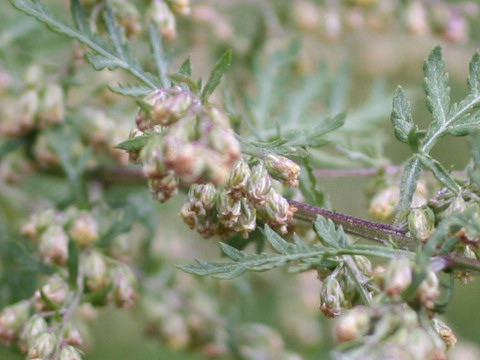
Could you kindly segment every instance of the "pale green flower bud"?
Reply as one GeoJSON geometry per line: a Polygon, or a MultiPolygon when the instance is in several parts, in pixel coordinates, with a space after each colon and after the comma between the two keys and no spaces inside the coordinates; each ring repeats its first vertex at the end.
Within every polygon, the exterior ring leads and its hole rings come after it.
{"type": "Polygon", "coordinates": [[[41,128],[43,128],[57,124],[63,121],[64,117],[65,109],[64,101],[65,103],[63,89],[57,84],[47,84],[44,88],[40,104],[39,113],[38,112],[39,120],[39,124],[41,128]]]}
{"type": "Polygon", "coordinates": [[[217,197],[216,208],[218,215],[219,220],[224,226],[228,228],[232,228],[236,223],[241,213],[241,201],[234,198],[230,196],[228,190],[222,190],[217,197]]]}
{"type": "MultiPolygon", "coordinates": [[[[59,307],[64,303],[67,297],[69,292],[69,288],[67,284],[61,277],[57,275],[51,276],[46,285],[42,286],[42,290],[44,294],[50,301],[54,305],[59,307]]],[[[45,303],[39,290],[37,290],[34,295],[34,308],[38,311],[54,310],[46,303],[45,303]]]]}
{"type": "Polygon", "coordinates": [[[24,78],[25,84],[29,87],[34,87],[44,82],[45,75],[42,67],[38,65],[32,65],[27,68],[27,69],[24,74],[24,78]]]}
{"type": "Polygon", "coordinates": [[[421,303],[424,306],[428,309],[433,309],[437,300],[440,296],[440,292],[439,281],[437,275],[432,271],[428,269],[426,277],[421,283],[418,289],[418,296],[421,303]]]}
{"type": "Polygon", "coordinates": [[[0,131],[3,136],[15,138],[22,136],[35,128],[36,117],[39,106],[39,96],[36,88],[25,92],[20,96],[15,104],[11,117],[8,117],[0,122],[0,131]]]}
{"type": "Polygon", "coordinates": [[[34,339],[42,333],[48,330],[48,325],[44,318],[36,314],[30,317],[23,328],[20,336],[21,340],[21,348],[26,353],[32,344],[34,339]]]}
{"type": "Polygon", "coordinates": [[[173,12],[177,15],[184,15],[182,16],[190,15],[191,11],[190,6],[190,0],[167,0],[167,2],[173,12]]]}
{"type": "Polygon", "coordinates": [[[407,289],[412,283],[412,267],[411,263],[409,259],[403,256],[399,256],[392,259],[389,264],[386,270],[385,277],[385,291],[391,298],[398,299],[403,291],[407,289]]]}
{"type": "Polygon", "coordinates": [[[167,346],[170,348],[179,350],[180,349],[185,349],[189,344],[191,340],[189,332],[184,317],[179,314],[174,312],[170,312],[162,321],[162,336],[167,346]]]}
{"type": "Polygon", "coordinates": [[[156,124],[153,118],[152,114],[153,108],[155,104],[164,101],[167,97],[167,92],[165,89],[157,88],[141,100],[141,106],[136,116],[136,123],[139,130],[143,132],[147,130],[153,129],[156,124]]]}
{"type": "Polygon", "coordinates": [[[251,171],[251,175],[248,181],[247,188],[247,195],[250,200],[256,204],[262,205],[265,204],[267,195],[271,188],[271,179],[263,163],[263,162],[254,166],[251,171]]]}
{"type": "Polygon", "coordinates": [[[294,214],[297,209],[289,204],[287,200],[279,194],[278,194],[272,187],[266,196],[266,201],[264,207],[257,207],[257,210],[259,217],[270,225],[275,228],[282,233],[287,233],[287,225],[292,221],[294,214]]]}
{"type": "Polygon", "coordinates": [[[286,186],[293,187],[298,187],[298,178],[301,170],[300,166],[293,161],[283,156],[275,154],[270,154],[264,157],[265,165],[271,177],[279,181],[286,186]]]}
{"type": "Polygon", "coordinates": [[[433,318],[432,322],[432,326],[434,330],[438,333],[444,342],[448,351],[453,348],[457,342],[457,338],[454,333],[452,329],[445,323],[437,318],[433,318]]]}
{"type": "Polygon", "coordinates": [[[424,242],[432,235],[435,230],[435,216],[433,212],[428,206],[424,208],[419,208],[411,210],[408,216],[408,227],[410,232],[415,238],[424,242]]]}
{"type": "Polygon", "coordinates": [[[27,355],[29,359],[34,359],[38,358],[43,359],[50,359],[55,352],[56,344],[58,340],[54,334],[50,332],[43,332],[33,340],[31,345],[28,351],[28,355],[27,355]]]}
{"type": "Polygon", "coordinates": [[[332,276],[328,276],[323,282],[321,291],[320,296],[320,310],[328,317],[334,317],[339,316],[342,310],[342,304],[344,300],[344,295],[341,287],[339,283],[336,278],[332,276]]]}
{"type": "Polygon", "coordinates": [[[371,262],[367,257],[360,255],[354,255],[353,258],[361,272],[368,276],[372,275],[372,266],[371,262]]]}
{"type": "Polygon", "coordinates": [[[147,12],[149,20],[156,25],[159,31],[165,39],[169,40],[173,39],[177,36],[176,27],[176,21],[174,16],[170,9],[167,5],[164,0],[158,0],[156,1],[152,1],[151,5],[147,12]]]}
{"type": "Polygon", "coordinates": [[[335,325],[334,330],[334,334],[337,342],[340,343],[351,341],[360,338],[368,332],[370,325],[370,316],[369,312],[367,308],[363,306],[357,306],[347,312],[339,317],[335,325]]]}
{"type": "Polygon", "coordinates": [[[77,244],[81,247],[87,247],[91,245],[98,240],[99,236],[98,231],[98,223],[94,218],[91,213],[84,211],[78,213],[70,227],[69,232],[70,235],[77,244]]]}
{"type": "Polygon", "coordinates": [[[398,203],[400,196],[400,189],[396,186],[390,186],[378,193],[371,201],[370,206],[368,211],[370,215],[374,218],[378,220],[385,221],[389,220],[392,216],[394,212],[395,208],[398,203]]]}
{"type": "Polygon", "coordinates": [[[253,231],[256,227],[256,210],[248,202],[245,198],[241,198],[241,213],[234,227],[234,232],[241,233],[244,238],[248,238],[248,234],[253,231]]]}
{"type": "Polygon", "coordinates": [[[140,15],[137,9],[133,3],[129,1],[123,0],[109,0],[110,5],[114,11],[117,18],[118,23],[125,29],[126,36],[131,39],[141,33],[142,27],[140,20],[140,15]]]}
{"type": "Polygon", "coordinates": [[[80,351],[76,348],[73,346],[69,345],[65,345],[61,347],[60,352],[58,359],[59,360],[82,360],[82,356],[80,351]]]}
{"type": "Polygon", "coordinates": [[[30,307],[30,302],[25,300],[9,306],[3,309],[0,313],[0,342],[9,345],[17,341],[20,331],[26,322],[28,318],[30,307]]]}
{"type": "Polygon", "coordinates": [[[128,266],[124,265],[119,265],[113,269],[111,274],[113,286],[112,295],[114,301],[118,307],[128,309],[133,307],[138,297],[138,295],[135,289],[137,286],[137,281],[135,276],[132,271],[128,266]]]}
{"type": "Polygon", "coordinates": [[[148,179],[148,185],[154,199],[161,202],[164,202],[175,196],[178,192],[179,180],[175,175],[173,171],[168,171],[167,175],[162,178],[158,179],[148,179]]]}
{"type": "Polygon", "coordinates": [[[62,266],[66,265],[68,257],[68,236],[62,227],[58,225],[51,225],[41,234],[38,247],[38,251],[40,259],[45,263],[50,265],[55,264],[62,266]]]}
{"type": "Polygon", "coordinates": [[[414,360],[437,359],[448,359],[445,353],[445,346],[439,348],[432,338],[432,333],[429,334],[426,330],[420,327],[416,327],[408,330],[408,338],[405,345],[408,345],[408,350],[411,356],[410,359],[414,360]]]}
{"type": "Polygon", "coordinates": [[[84,342],[79,330],[73,323],[73,322],[70,321],[66,324],[64,333],[63,342],[69,345],[74,346],[79,346],[83,344],[84,342]]]}
{"type": "Polygon", "coordinates": [[[240,158],[233,168],[230,174],[226,187],[228,189],[239,196],[243,195],[246,191],[247,186],[250,176],[251,172],[249,167],[247,163],[241,158],[240,158]]]}
{"type": "Polygon", "coordinates": [[[103,255],[97,251],[91,251],[87,256],[84,261],[83,268],[84,275],[87,288],[91,291],[97,291],[105,288],[110,284],[111,280],[108,276],[108,270],[107,265],[105,259],[103,255]]]}
{"type": "Polygon", "coordinates": [[[167,165],[166,167],[163,151],[163,146],[164,144],[162,136],[152,136],[145,145],[140,152],[140,161],[142,164],[142,169],[145,176],[150,179],[158,179],[164,177],[168,170],[167,165]]]}
{"type": "Polygon", "coordinates": [[[452,201],[445,211],[444,216],[447,217],[451,215],[456,213],[460,213],[466,210],[468,205],[466,201],[464,200],[462,196],[456,196],[452,201]]]}

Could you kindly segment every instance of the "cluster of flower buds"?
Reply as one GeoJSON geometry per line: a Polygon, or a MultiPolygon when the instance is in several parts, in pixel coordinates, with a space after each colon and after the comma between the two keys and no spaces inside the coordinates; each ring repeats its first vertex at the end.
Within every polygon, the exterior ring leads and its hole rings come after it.
{"type": "Polygon", "coordinates": [[[458,42],[467,40],[469,29],[468,19],[478,13],[478,5],[472,1],[463,1],[455,4],[450,2],[444,1],[427,2],[411,1],[404,2],[396,0],[386,2],[375,0],[362,0],[344,1],[345,5],[341,6],[336,2],[332,4],[328,3],[322,7],[313,1],[302,0],[295,3],[293,11],[294,21],[300,29],[320,35],[329,40],[338,40],[343,34],[353,31],[365,30],[379,32],[392,31],[401,27],[413,34],[418,35],[434,34],[450,41],[458,42]]]}
{"type": "MultiPolygon", "coordinates": [[[[17,344],[29,358],[54,359],[81,359],[81,349],[85,349],[86,344],[84,340],[85,334],[80,335],[84,327],[80,317],[75,316],[75,323],[72,316],[80,311],[79,298],[85,295],[90,296],[97,306],[111,301],[121,308],[130,308],[134,306],[138,297],[137,292],[137,280],[131,268],[120,261],[95,248],[95,245],[99,239],[99,223],[91,212],[81,211],[73,207],[61,212],[45,210],[32,216],[22,229],[22,234],[30,238],[36,243],[38,256],[41,261],[56,270],[33,295],[31,299],[6,307],[0,314],[0,341],[6,344],[17,344]],[[72,255],[69,251],[75,251],[78,258],[77,278],[73,287],[70,277],[72,268],[67,266],[72,255]],[[72,243],[78,249],[73,250],[72,243]]],[[[116,239],[112,239],[112,248],[119,248],[116,239]]]]}
{"type": "Polygon", "coordinates": [[[238,232],[245,237],[256,228],[256,224],[259,219],[282,233],[286,233],[288,225],[291,221],[297,208],[290,205],[285,198],[276,191],[273,186],[273,180],[277,180],[287,186],[297,186],[300,167],[294,162],[287,158],[274,154],[269,154],[252,167],[243,159],[237,161],[224,187],[217,187],[210,183],[191,186],[187,200],[179,214],[190,227],[195,229],[203,236],[207,238],[216,235],[227,237],[238,232]]]}
{"type": "MultiPolygon", "coordinates": [[[[14,138],[20,137],[37,129],[43,129],[59,123],[64,120],[65,106],[64,92],[61,86],[55,83],[45,81],[43,72],[41,68],[37,66],[31,66],[26,72],[24,78],[25,87],[21,94],[17,94],[13,105],[3,106],[2,120],[0,123],[0,134],[5,137],[14,138]]],[[[12,99],[6,97],[5,101],[12,102],[12,99]]]]}
{"type": "MultiPolygon", "coordinates": [[[[375,283],[379,286],[380,290],[388,296],[393,302],[402,302],[404,292],[412,286],[416,286],[412,283],[414,279],[413,264],[411,260],[403,256],[399,256],[392,259],[386,267],[380,265],[373,270],[373,276],[375,283]]],[[[416,288],[415,295],[408,299],[410,303],[420,305],[429,310],[433,310],[436,302],[440,296],[440,283],[436,273],[431,270],[427,269],[424,278],[416,288]]]]}
{"type": "Polygon", "coordinates": [[[417,313],[405,304],[378,304],[373,306],[357,306],[347,311],[338,318],[334,328],[334,334],[337,342],[342,344],[351,342],[352,346],[345,347],[346,355],[351,355],[356,359],[364,358],[373,359],[381,358],[412,359],[416,360],[431,359],[447,360],[446,351],[454,346],[456,338],[451,329],[441,321],[436,319],[421,321],[417,313]]]}
{"type": "Polygon", "coordinates": [[[226,115],[215,107],[208,105],[203,105],[198,97],[178,86],[168,89],[157,89],[144,99],[136,119],[138,129],[132,132],[130,138],[136,137],[145,133],[150,134],[150,138],[140,151],[130,153],[132,159],[141,161],[145,175],[154,198],[162,202],[175,195],[180,182],[186,185],[209,182],[219,186],[225,183],[234,165],[241,155],[239,143],[230,127],[229,120],[226,115]]]}

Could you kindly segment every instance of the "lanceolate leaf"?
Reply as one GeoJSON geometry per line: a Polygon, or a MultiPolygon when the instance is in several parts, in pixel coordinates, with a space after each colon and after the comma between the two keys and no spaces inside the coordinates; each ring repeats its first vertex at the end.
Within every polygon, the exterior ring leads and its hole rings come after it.
{"type": "Polygon", "coordinates": [[[405,143],[408,143],[408,139],[409,133],[413,130],[414,126],[413,120],[411,114],[411,106],[409,102],[405,99],[405,94],[402,88],[398,87],[394,95],[393,102],[391,117],[392,122],[395,130],[395,135],[397,139],[405,143]]]}
{"type": "Polygon", "coordinates": [[[424,67],[425,78],[424,83],[424,88],[427,95],[427,107],[432,114],[434,120],[431,125],[434,128],[438,128],[444,125],[447,121],[449,111],[450,99],[450,89],[448,85],[448,75],[445,71],[445,64],[442,53],[441,47],[437,46],[431,53],[429,57],[425,60],[424,67]]]}
{"type": "Polygon", "coordinates": [[[144,97],[152,92],[152,90],[149,86],[135,85],[126,84],[124,85],[120,84],[119,86],[115,87],[109,86],[109,89],[113,92],[122,95],[141,98],[144,97]]]}
{"type": "Polygon", "coordinates": [[[128,151],[137,151],[141,150],[146,143],[147,143],[151,136],[147,134],[139,136],[129,139],[117,145],[116,148],[128,151]]]}
{"type": "Polygon", "coordinates": [[[457,194],[461,190],[460,187],[446,170],[438,161],[425,154],[420,154],[419,158],[423,166],[430,170],[439,181],[445,186],[453,192],[457,194]]]}
{"type": "Polygon", "coordinates": [[[211,73],[206,85],[203,89],[201,98],[205,102],[213,92],[218,85],[222,77],[226,70],[230,65],[232,57],[232,50],[230,49],[224,53],[216,64],[214,68],[211,73]]]}
{"type": "Polygon", "coordinates": [[[170,81],[168,78],[168,70],[170,63],[165,54],[162,44],[162,40],[160,36],[157,27],[152,24],[149,27],[149,35],[150,39],[151,49],[155,63],[158,75],[160,79],[160,85],[164,88],[170,87],[170,81]]]}
{"type": "Polygon", "coordinates": [[[407,216],[410,209],[411,204],[414,194],[416,190],[418,181],[420,177],[421,169],[421,164],[420,160],[417,155],[414,155],[409,161],[406,166],[403,175],[400,189],[401,189],[400,199],[397,208],[397,214],[395,222],[397,225],[403,223],[407,216]]]}

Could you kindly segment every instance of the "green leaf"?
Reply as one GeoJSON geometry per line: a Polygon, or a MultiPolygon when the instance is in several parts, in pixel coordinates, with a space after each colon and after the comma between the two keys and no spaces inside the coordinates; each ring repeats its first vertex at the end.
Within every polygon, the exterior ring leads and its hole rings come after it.
{"type": "Polygon", "coordinates": [[[412,200],[417,187],[421,172],[421,164],[420,160],[417,155],[414,155],[408,162],[405,168],[402,179],[400,187],[400,198],[399,203],[397,206],[397,215],[395,220],[395,224],[398,225],[402,223],[406,218],[410,209],[412,200]]]}
{"type": "Polygon", "coordinates": [[[398,87],[394,95],[391,116],[391,120],[395,130],[395,135],[397,139],[404,143],[408,143],[408,139],[409,135],[414,128],[413,120],[411,114],[411,107],[410,102],[405,99],[405,94],[402,88],[398,87]]]}
{"type": "Polygon", "coordinates": [[[207,82],[204,88],[203,87],[201,98],[203,102],[206,102],[208,98],[213,92],[220,82],[223,75],[227,69],[230,65],[232,58],[232,50],[230,49],[224,53],[218,61],[213,69],[207,82]]]}
{"type": "Polygon", "coordinates": [[[468,83],[470,92],[473,98],[474,97],[479,97],[480,95],[480,52],[477,50],[473,56],[471,61],[469,65],[469,72],[468,83]]]}
{"type": "Polygon", "coordinates": [[[451,176],[441,164],[441,163],[426,154],[420,154],[419,158],[423,166],[430,170],[434,175],[437,179],[440,182],[446,187],[454,193],[457,194],[462,190],[458,184],[451,176]]]}
{"type": "Polygon", "coordinates": [[[70,237],[68,245],[68,260],[67,265],[69,273],[69,283],[71,288],[75,290],[78,288],[78,284],[79,260],[79,253],[77,245],[74,240],[70,237]]]}
{"type": "Polygon", "coordinates": [[[191,77],[180,73],[177,73],[169,75],[169,78],[178,83],[182,84],[182,83],[187,85],[188,89],[192,92],[196,94],[198,93],[199,85],[199,84],[194,81],[191,77]]]}
{"type": "MultiPolygon", "coordinates": [[[[81,43],[89,47],[95,53],[86,55],[88,60],[96,70],[120,68],[128,72],[140,81],[153,89],[157,87],[156,82],[152,75],[145,72],[138,62],[132,60],[128,51],[128,47],[122,43],[121,32],[116,25],[113,15],[107,11],[104,17],[107,28],[113,37],[114,48],[113,49],[102,39],[92,34],[83,26],[79,29],[74,28],[63,20],[54,15],[38,0],[12,0],[12,5],[19,10],[43,23],[53,31],[79,41],[81,43]]],[[[74,6],[77,12],[74,16],[77,25],[82,23],[80,11],[77,4],[74,6]]]]}
{"type": "Polygon", "coordinates": [[[150,23],[149,30],[149,36],[151,49],[155,63],[157,72],[159,76],[160,81],[160,85],[164,88],[170,88],[171,84],[168,78],[168,70],[170,63],[170,61],[164,53],[163,45],[162,44],[162,40],[159,34],[158,28],[154,25],[150,23]]]}
{"type": "Polygon", "coordinates": [[[334,248],[344,248],[347,242],[346,236],[340,226],[338,231],[333,221],[322,216],[318,216],[314,224],[314,228],[317,234],[322,240],[325,244],[330,246],[334,248]]]}
{"type": "Polygon", "coordinates": [[[115,146],[115,148],[128,151],[138,151],[142,149],[148,141],[152,135],[146,134],[139,136],[126,140],[115,146]]]}
{"type": "Polygon", "coordinates": [[[424,66],[425,79],[424,82],[424,89],[427,96],[427,107],[432,114],[434,120],[430,126],[435,130],[442,127],[447,122],[450,103],[450,89],[448,85],[448,75],[445,71],[445,64],[442,53],[441,46],[436,46],[425,61],[424,66]]]}
{"type": "Polygon", "coordinates": [[[287,254],[290,250],[290,244],[286,241],[278,234],[267,225],[265,225],[264,230],[265,235],[267,239],[271,245],[275,250],[276,251],[281,254],[287,254]]]}
{"type": "Polygon", "coordinates": [[[190,77],[192,76],[193,69],[190,56],[182,63],[182,64],[178,72],[183,75],[190,77]]]}
{"type": "Polygon", "coordinates": [[[122,95],[126,96],[142,98],[148,95],[153,91],[150,87],[142,85],[129,85],[131,84],[123,85],[121,84],[117,87],[109,86],[109,89],[113,92],[122,95]]]}
{"type": "Polygon", "coordinates": [[[240,261],[244,259],[245,257],[245,253],[225,243],[221,242],[220,245],[222,251],[226,256],[235,261],[240,261]]]}
{"type": "Polygon", "coordinates": [[[470,114],[468,113],[448,127],[448,131],[451,135],[456,136],[463,136],[468,135],[477,130],[480,129],[480,113],[476,112],[475,114],[470,114]]]}
{"type": "Polygon", "coordinates": [[[44,293],[43,288],[40,288],[39,290],[42,299],[47,306],[54,311],[57,311],[61,308],[57,305],[44,293]]]}
{"type": "Polygon", "coordinates": [[[73,20],[76,28],[82,32],[86,34],[91,34],[90,27],[87,21],[84,7],[81,4],[79,0],[72,0],[71,3],[71,11],[73,20]]]}

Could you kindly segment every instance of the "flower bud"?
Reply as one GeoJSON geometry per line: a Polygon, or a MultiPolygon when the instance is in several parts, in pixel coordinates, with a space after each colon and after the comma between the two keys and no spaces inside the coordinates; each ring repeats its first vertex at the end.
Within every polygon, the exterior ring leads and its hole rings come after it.
{"type": "Polygon", "coordinates": [[[236,224],[237,220],[241,213],[241,201],[235,199],[229,195],[228,191],[222,190],[217,197],[216,208],[218,215],[219,220],[224,226],[228,228],[232,228],[236,224]]]}
{"type": "Polygon", "coordinates": [[[287,200],[279,194],[278,194],[272,187],[266,196],[266,200],[265,205],[261,207],[257,207],[258,214],[260,218],[266,222],[271,226],[278,229],[279,232],[283,233],[287,233],[287,225],[293,220],[293,216],[297,209],[289,204],[287,200]]]}
{"type": "Polygon", "coordinates": [[[27,223],[22,227],[21,231],[22,235],[28,236],[33,239],[37,239],[42,232],[55,221],[56,214],[54,209],[48,209],[39,213],[32,215],[27,223]]]}
{"type": "Polygon", "coordinates": [[[403,256],[399,256],[392,259],[389,264],[386,270],[385,277],[385,291],[391,298],[397,299],[403,291],[407,289],[411,285],[412,281],[412,273],[411,264],[409,259],[403,256]]]}
{"type": "Polygon", "coordinates": [[[381,221],[385,221],[389,220],[392,216],[394,212],[395,208],[398,203],[400,196],[400,189],[396,186],[390,186],[378,193],[371,201],[370,206],[368,211],[371,216],[376,219],[381,221]]]}
{"type": "Polygon", "coordinates": [[[425,308],[429,309],[433,309],[435,305],[436,300],[440,297],[440,293],[439,282],[437,275],[432,271],[428,269],[426,277],[421,283],[418,289],[418,296],[421,303],[425,308]]]}
{"type": "Polygon", "coordinates": [[[253,231],[256,227],[256,210],[248,202],[245,198],[241,198],[241,213],[234,227],[234,231],[241,234],[244,238],[248,238],[248,234],[253,231]]]}
{"type": "Polygon", "coordinates": [[[50,359],[55,351],[57,340],[56,336],[50,332],[47,331],[42,333],[33,340],[31,345],[28,351],[28,355],[27,355],[29,359],[34,359],[38,358],[43,359],[50,359]]]}
{"type": "Polygon", "coordinates": [[[188,15],[191,13],[190,4],[190,0],[167,0],[167,2],[173,12],[177,15],[188,15]]]}
{"type": "Polygon", "coordinates": [[[323,282],[321,291],[320,296],[320,310],[328,317],[335,317],[340,315],[342,308],[342,304],[344,300],[344,295],[339,283],[336,278],[332,276],[328,276],[323,282]]]}
{"type": "Polygon", "coordinates": [[[240,158],[235,165],[232,170],[229,177],[226,187],[228,189],[236,196],[241,196],[245,194],[248,182],[251,172],[249,167],[247,163],[241,158],[240,158]]]}
{"type": "Polygon", "coordinates": [[[112,272],[113,289],[112,292],[113,299],[118,307],[128,309],[133,307],[138,297],[135,287],[137,286],[137,281],[135,276],[129,267],[125,265],[118,265],[112,272]]]}
{"type": "Polygon", "coordinates": [[[159,31],[165,39],[169,40],[173,39],[177,36],[176,27],[176,23],[175,18],[173,14],[167,5],[164,0],[158,0],[152,2],[150,7],[147,13],[151,22],[156,25],[159,31]]]}
{"type": "Polygon", "coordinates": [[[63,342],[72,346],[79,346],[83,344],[83,339],[78,328],[70,321],[66,324],[64,333],[63,342]]]}
{"type": "Polygon", "coordinates": [[[86,285],[89,290],[93,292],[103,289],[110,284],[110,279],[108,276],[108,271],[104,256],[97,251],[92,251],[86,256],[83,268],[85,279],[86,285]]]}
{"type": "Polygon", "coordinates": [[[173,171],[168,171],[167,175],[159,179],[148,179],[148,186],[153,197],[156,200],[163,203],[173,197],[178,193],[179,179],[175,176],[173,171]]]}
{"type": "Polygon", "coordinates": [[[121,0],[110,0],[109,3],[114,11],[117,18],[118,23],[125,29],[126,35],[129,39],[133,38],[141,32],[142,28],[140,20],[140,16],[137,9],[133,3],[129,1],[121,0]]]}
{"type": "Polygon", "coordinates": [[[48,329],[48,325],[44,318],[36,314],[30,317],[23,328],[20,336],[21,340],[21,345],[22,351],[27,352],[31,346],[35,338],[42,333],[43,333],[48,329]]]}
{"type": "Polygon", "coordinates": [[[64,104],[64,93],[62,88],[57,84],[47,84],[43,92],[40,105],[39,114],[39,124],[41,128],[44,128],[53,125],[57,124],[63,121],[65,109],[64,104]]]}
{"type": "Polygon", "coordinates": [[[357,306],[347,312],[339,317],[335,325],[334,330],[335,337],[337,342],[340,343],[346,342],[358,339],[367,333],[370,325],[370,315],[367,308],[362,306],[357,306]]]}
{"type": "Polygon", "coordinates": [[[20,330],[24,325],[27,320],[29,313],[30,305],[29,301],[24,300],[9,306],[3,309],[0,313],[0,342],[1,342],[7,345],[10,345],[15,342],[18,338],[20,330]]]}
{"type": "Polygon", "coordinates": [[[354,255],[353,258],[360,271],[364,274],[368,276],[372,275],[372,266],[371,262],[367,257],[360,255],[354,255]]]}
{"type": "Polygon", "coordinates": [[[152,136],[145,145],[140,152],[140,161],[142,164],[142,169],[145,176],[150,179],[158,179],[163,177],[167,174],[168,169],[165,163],[163,152],[163,144],[164,146],[163,138],[159,135],[157,136],[152,136]]]}
{"type": "Polygon", "coordinates": [[[88,212],[83,211],[78,213],[70,227],[69,232],[70,235],[77,244],[81,247],[86,247],[91,245],[98,240],[99,236],[98,231],[98,225],[97,221],[93,218],[92,214],[88,212]]]}
{"type": "Polygon", "coordinates": [[[419,208],[411,210],[408,216],[408,227],[410,232],[415,238],[424,242],[432,235],[435,230],[435,216],[433,212],[428,206],[424,208],[419,208]]]}
{"type": "Polygon", "coordinates": [[[269,154],[263,159],[265,163],[267,170],[271,177],[279,181],[286,186],[293,187],[298,187],[298,178],[301,170],[300,166],[293,161],[283,156],[275,154],[269,154]]]}
{"type": "Polygon", "coordinates": [[[61,348],[58,360],[82,360],[81,352],[76,348],[73,346],[69,345],[65,345],[61,347],[61,348]]]}
{"type": "MultiPolygon", "coordinates": [[[[46,285],[43,286],[42,289],[43,294],[48,298],[53,305],[58,306],[62,305],[66,299],[69,292],[68,286],[64,280],[58,275],[51,276],[46,285]]],[[[42,297],[40,290],[37,290],[34,295],[34,308],[38,311],[55,310],[50,308],[49,304],[45,303],[42,297]]]]}
{"type": "Polygon", "coordinates": [[[50,225],[41,235],[38,247],[38,251],[40,259],[45,263],[50,265],[55,264],[62,266],[66,265],[68,257],[68,236],[62,227],[58,225],[50,225]]]}
{"type": "Polygon", "coordinates": [[[164,126],[168,126],[187,116],[187,113],[192,105],[196,105],[200,104],[200,100],[191,93],[178,87],[170,89],[169,95],[164,101],[156,101],[152,110],[152,116],[155,123],[164,126]]]}
{"type": "Polygon", "coordinates": [[[433,328],[440,336],[445,343],[447,350],[454,348],[454,347],[457,342],[457,338],[454,333],[452,329],[445,323],[437,318],[433,318],[432,322],[432,326],[433,328]]]}
{"type": "Polygon", "coordinates": [[[264,164],[260,163],[252,168],[250,177],[248,181],[247,188],[247,194],[248,198],[256,204],[263,205],[266,200],[266,196],[269,192],[271,188],[271,179],[264,164]]]}

